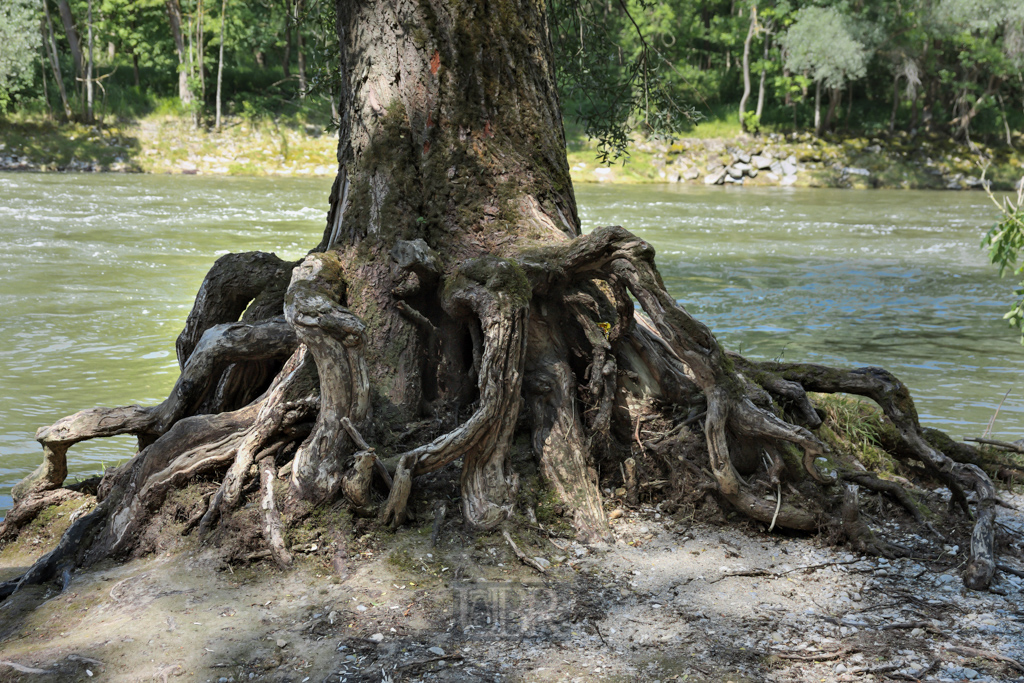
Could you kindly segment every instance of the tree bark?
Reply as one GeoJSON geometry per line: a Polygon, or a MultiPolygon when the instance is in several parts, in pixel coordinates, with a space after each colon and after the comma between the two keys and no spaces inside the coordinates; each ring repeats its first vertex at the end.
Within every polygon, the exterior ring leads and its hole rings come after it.
{"type": "Polygon", "coordinates": [[[764,42],[763,53],[763,60],[765,64],[761,70],[758,89],[758,98],[755,112],[755,116],[760,122],[766,97],[766,87],[767,67],[766,65],[768,60],[771,40],[770,28],[766,34],[764,42]]]}
{"type": "Polygon", "coordinates": [[[66,121],[72,119],[72,111],[68,99],[61,69],[59,59],[51,16],[49,12],[49,0],[44,0],[43,4],[46,30],[45,43],[45,47],[59,92],[66,121]]]}
{"type": "Polygon", "coordinates": [[[300,98],[305,98],[308,88],[306,70],[306,56],[304,46],[304,40],[301,22],[305,9],[305,5],[304,0],[296,0],[295,7],[296,46],[298,66],[299,92],[300,98]]]}
{"type": "Polygon", "coordinates": [[[71,52],[74,66],[74,73],[76,80],[76,90],[80,92],[84,84],[77,80],[84,77],[84,70],[83,57],[80,43],[76,29],[73,15],[68,0],[58,0],[58,7],[65,34],[67,38],[71,52]]]}
{"type": "Polygon", "coordinates": [[[216,130],[220,131],[221,127],[222,84],[224,57],[224,42],[227,4],[227,0],[222,0],[222,11],[220,19],[220,35],[218,59],[217,81],[216,92],[216,102],[215,125],[216,130]]]}
{"type": "Polygon", "coordinates": [[[94,121],[94,85],[93,81],[94,59],[94,46],[93,23],[92,0],[88,0],[87,7],[88,47],[88,54],[85,78],[86,98],[86,121],[90,123],[94,121]]]}
{"type": "Polygon", "coordinates": [[[748,33],[744,42],[742,59],[743,91],[739,104],[739,120],[742,132],[749,132],[749,127],[745,119],[746,107],[747,101],[751,93],[750,54],[750,49],[752,41],[756,32],[757,20],[757,6],[753,5],[750,12],[750,20],[748,33]]]}
{"type": "Polygon", "coordinates": [[[182,15],[179,0],[166,0],[165,4],[168,14],[170,28],[178,59],[178,93],[181,103],[186,106],[191,104],[193,97],[189,84],[189,76],[187,66],[187,57],[185,43],[182,28],[182,15]]]}

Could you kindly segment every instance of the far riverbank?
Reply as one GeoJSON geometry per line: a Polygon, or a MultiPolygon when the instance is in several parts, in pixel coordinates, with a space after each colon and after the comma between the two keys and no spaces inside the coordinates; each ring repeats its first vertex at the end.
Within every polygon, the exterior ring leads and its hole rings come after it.
{"type": "MultiPolygon", "coordinates": [[[[600,164],[592,141],[570,137],[567,154],[574,183],[679,183],[701,185],[789,186],[865,189],[979,189],[983,186],[982,167],[986,165],[985,178],[997,190],[1011,190],[1024,174],[1024,155],[1012,146],[960,145],[943,136],[897,134],[880,138],[850,137],[771,133],[767,135],[663,140],[636,140],[624,161],[600,164]]],[[[333,176],[336,171],[336,134],[328,133],[320,123],[293,117],[249,119],[238,117],[229,119],[221,131],[196,129],[186,120],[172,116],[152,116],[136,121],[89,127],[76,124],[61,125],[31,120],[0,122],[0,169],[45,172],[112,172],[247,176],[333,176]]]]}

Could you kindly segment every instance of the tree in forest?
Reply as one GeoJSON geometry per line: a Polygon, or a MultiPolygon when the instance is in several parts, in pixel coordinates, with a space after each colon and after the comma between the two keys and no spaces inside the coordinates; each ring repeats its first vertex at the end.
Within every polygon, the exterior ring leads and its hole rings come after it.
{"type": "Polygon", "coordinates": [[[12,95],[31,86],[33,79],[33,66],[38,57],[41,40],[38,17],[41,6],[40,0],[9,0],[0,5],[0,112],[6,111],[12,95]]]}
{"type": "Polygon", "coordinates": [[[842,90],[848,83],[865,75],[869,56],[869,52],[850,18],[843,15],[835,8],[810,6],[798,11],[794,22],[779,39],[786,51],[786,66],[794,72],[809,72],[815,84],[814,124],[817,135],[830,128],[832,118],[842,90]],[[830,92],[830,105],[826,119],[821,119],[821,102],[822,86],[830,92]]]}
{"type": "Polygon", "coordinates": [[[596,471],[636,492],[636,475],[648,467],[664,472],[676,497],[695,491],[771,528],[828,532],[869,553],[904,552],[872,531],[859,514],[858,487],[893,495],[921,522],[922,533],[940,537],[898,484],[848,464],[816,434],[823,421],[808,392],[851,393],[874,400],[885,414],[889,451],[949,488],[964,520],[977,516],[964,581],[973,588],[987,587],[994,573],[994,490],[974,451],[920,425],[911,395],[898,379],[879,367],[845,370],[801,363],[755,362],[729,352],[665,290],[651,245],[618,226],[582,234],[568,166],[545,1],[519,0],[405,3],[341,0],[336,4],[341,95],[338,170],[323,236],[306,257],[294,263],[260,251],[226,255],[207,274],[175,346],[182,374],[168,398],[156,407],[89,408],[37,431],[45,460],[13,493],[16,503],[0,531],[7,538],[44,508],[92,486],[65,486],[68,449],[87,439],[124,434],[138,436],[139,453],[94,483],[95,505],[72,524],[58,545],[18,579],[0,585],[0,596],[107,557],[128,557],[150,549],[147,532],[173,491],[200,477],[216,477],[220,484],[185,525],[204,537],[231,532],[225,523],[250,494],[259,493],[263,537],[278,564],[289,565],[288,528],[318,506],[344,499],[354,512],[395,527],[407,520],[417,478],[461,460],[461,514],[471,529],[492,529],[506,523],[518,505],[521,483],[511,456],[530,450],[550,490],[570,517],[580,540],[594,542],[611,537],[596,471]]]}

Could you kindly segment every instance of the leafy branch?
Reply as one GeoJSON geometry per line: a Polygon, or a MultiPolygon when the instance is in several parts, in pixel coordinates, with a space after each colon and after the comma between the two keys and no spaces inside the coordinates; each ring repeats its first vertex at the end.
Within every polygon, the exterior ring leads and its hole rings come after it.
{"type": "Polygon", "coordinates": [[[1018,185],[1016,197],[1008,196],[1001,203],[990,190],[990,183],[985,181],[984,168],[982,174],[983,186],[987,194],[1002,216],[1001,220],[992,227],[982,240],[982,246],[988,248],[990,261],[998,267],[1000,278],[1012,270],[1015,276],[1021,279],[1014,291],[1018,299],[1003,317],[1015,329],[1021,331],[1021,344],[1024,345],[1024,263],[1020,262],[1020,255],[1024,245],[1024,177],[1018,185]]]}

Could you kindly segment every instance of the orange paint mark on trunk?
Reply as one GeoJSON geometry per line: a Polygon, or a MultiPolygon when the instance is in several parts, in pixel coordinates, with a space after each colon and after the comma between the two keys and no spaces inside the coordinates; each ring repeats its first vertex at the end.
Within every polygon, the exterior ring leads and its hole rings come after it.
{"type": "Polygon", "coordinates": [[[439,51],[435,51],[435,52],[430,61],[430,68],[432,75],[436,75],[440,65],[440,56],[439,51]]]}

